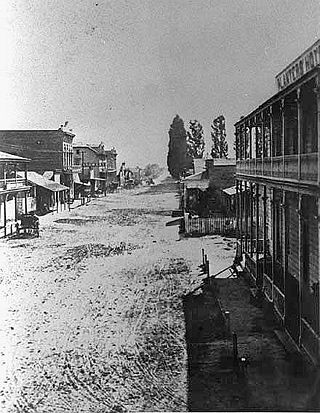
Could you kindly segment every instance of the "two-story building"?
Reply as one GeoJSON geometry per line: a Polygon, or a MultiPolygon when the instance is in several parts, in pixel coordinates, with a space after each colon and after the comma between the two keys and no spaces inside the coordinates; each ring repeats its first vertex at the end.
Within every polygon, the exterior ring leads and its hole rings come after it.
{"type": "Polygon", "coordinates": [[[72,146],[75,135],[69,131],[66,131],[62,125],[59,129],[55,130],[0,130],[0,150],[5,151],[18,156],[23,156],[30,159],[29,170],[42,174],[46,173],[46,177],[64,185],[69,187],[71,198],[73,195],[73,177],[72,172],[73,150],[72,146]]]}
{"type": "Polygon", "coordinates": [[[0,238],[14,232],[15,228],[14,224],[19,220],[21,214],[27,213],[28,209],[28,193],[30,189],[27,180],[27,170],[29,159],[28,159],[0,151],[0,238]],[[19,172],[22,172],[22,177],[19,176],[19,172]]]}
{"type": "Polygon", "coordinates": [[[101,142],[99,145],[79,144],[75,144],[73,149],[74,165],[74,172],[79,174],[82,182],[91,183],[91,193],[93,194],[101,192],[104,193],[110,189],[112,182],[116,180],[116,159],[117,153],[115,149],[105,150],[105,145],[101,142]]]}
{"type": "Polygon", "coordinates": [[[319,40],[276,76],[277,93],[235,124],[237,165],[236,174],[238,233],[246,268],[261,295],[268,301],[290,337],[315,360],[320,360],[319,281],[320,255],[320,103],[320,40],[319,40]]]}

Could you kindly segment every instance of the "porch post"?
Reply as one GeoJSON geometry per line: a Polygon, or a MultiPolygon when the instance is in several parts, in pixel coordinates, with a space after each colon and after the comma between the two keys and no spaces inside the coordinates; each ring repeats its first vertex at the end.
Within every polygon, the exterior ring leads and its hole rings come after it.
{"type": "Polygon", "coordinates": [[[15,194],[14,197],[14,220],[17,221],[17,194],[15,194]]]}
{"type": "Polygon", "coordinates": [[[27,163],[25,163],[24,166],[24,173],[25,183],[24,183],[26,187],[28,183],[27,182],[27,173],[28,169],[27,167],[27,163]]]}
{"type": "Polygon", "coordinates": [[[25,210],[25,214],[27,214],[27,192],[24,193],[24,198],[25,210]]]}
{"type": "Polygon", "coordinates": [[[4,236],[8,235],[7,234],[6,226],[7,220],[7,204],[6,206],[7,200],[7,194],[4,194],[4,212],[3,210],[4,216],[4,236]]]}
{"type": "Polygon", "coordinates": [[[272,104],[269,108],[270,124],[270,176],[273,176],[273,158],[274,154],[273,143],[273,119],[272,104]]]}
{"type": "Polygon", "coordinates": [[[262,199],[263,203],[263,268],[262,272],[263,272],[262,277],[262,281],[264,276],[266,272],[266,268],[267,250],[267,221],[266,223],[267,215],[267,189],[265,184],[263,187],[263,195],[262,199]]]}
{"type": "Polygon", "coordinates": [[[254,256],[253,255],[253,209],[254,211],[253,202],[254,198],[253,189],[253,184],[254,183],[250,182],[250,257],[254,256]]]}
{"type": "MultiPolygon", "coordinates": [[[[319,299],[320,301],[320,198],[318,194],[317,204],[318,210],[318,217],[317,221],[318,225],[318,274],[318,279],[319,299]]],[[[319,318],[319,332],[320,330],[320,316],[319,318]]],[[[320,346],[318,346],[319,356],[320,354],[320,346]]],[[[318,148],[318,154],[319,152],[319,146],[318,148]]],[[[319,305],[320,308],[320,303],[318,303],[319,305]]],[[[318,132],[319,134],[319,131],[318,132]]]]}
{"type": "Polygon", "coordinates": [[[317,99],[317,135],[318,157],[318,185],[320,185],[320,75],[319,72],[316,78],[316,87],[315,91],[317,99]]]}
{"type": "Polygon", "coordinates": [[[303,243],[302,236],[303,226],[302,203],[302,196],[300,193],[298,196],[298,214],[299,218],[298,249],[298,268],[299,290],[299,315],[300,321],[299,326],[299,344],[301,347],[302,343],[302,313],[303,291],[303,248],[302,241],[303,243]]]}
{"type": "Polygon", "coordinates": [[[302,179],[301,178],[301,162],[302,144],[301,140],[302,132],[302,117],[301,98],[301,90],[299,87],[296,92],[297,94],[296,103],[297,101],[297,118],[298,146],[298,180],[302,179]]]}
{"type": "Polygon", "coordinates": [[[243,244],[242,246],[243,240],[242,226],[243,220],[243,211],[242,204],[243,200],[242,185],[242,181],[238,181],[239,191],[239,236],[240,240],[241,254],[243,250],[243,244]]]}
{"type": "Polygon", "coordinates": [[[239,182],[237,178],[236,181],[236,219],[237,237],[238,241],[240,238],[239,217],[240,205],[240,197],[239,186],[239,182]]]}
{"type": "Polygon", "coordinates": [[[249,204],[248,199],[248,184],[246,180],[245,182],[245,187],[244,206],[244,211],[245,217],[244,215],[245,221],[245,249],[247,253],[248,251],[248,215],[250,202],[249,204]]]}
{"type": "Polygon", "coordinates": [[[262,112],[260,116],[261,116],[261,139],[261,168],[262,174],[264,177],[264,167],[265,149],[265,119],[264,112],[262,112]]]}
{"type": "MultiPolygon", "coordinates": [[[[283,266],[282,270],[283,278],[283,288],[285,299],[285,304],[288,299],[286,292],[286,288],[287,266],[287,261],[288,263],[287,256],[287,230],[286,209],[287,211],[286,202],[286,192],[284,189],[282,195],[282,200],[281,204],[282,212],[281,210],[282,215],[283,225],[282,224],[283,244],[282,264],[283,266]]],[[[284,320],[286,326],[286,305],[284,305],[284,320]]]]}
{"type": "Polygon", "coordinates": [[[284,178],[285,174],[285,99],[281,99],[280,112],[281,110],[281,137],[282,141],[281,141],[282,161],[282,175],[284,178]]]}
{"type": "Polygon", "coordinates": [[[272,226],[271,230],[272,238],[272,272],[271,276],[272,280],[272,297],[274,297],[274,283],[275,263],[275,251],[276,245],[275,236],[276,232],[275,225],[275,191],[273,187],[271,190],[271,216],[272,226]]]}
{"type": "Polygon", "coordinates": [[[260,269],[259,264],[259,216],[259,184],[256,184],[256,283],[258,288],[260,289],[262,288],[261,277],[259,269],[260,269]]]}

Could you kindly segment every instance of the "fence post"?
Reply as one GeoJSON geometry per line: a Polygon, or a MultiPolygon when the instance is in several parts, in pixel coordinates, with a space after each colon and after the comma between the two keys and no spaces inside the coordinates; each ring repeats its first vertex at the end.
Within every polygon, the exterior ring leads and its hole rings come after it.
{"type": "Polygon", "coordinates": [[[234,368],[237,372],[238,370],[238,347],[237,338],[237,334],[235,332],[232,334],[233,344],[233,360],[234,368]]]}

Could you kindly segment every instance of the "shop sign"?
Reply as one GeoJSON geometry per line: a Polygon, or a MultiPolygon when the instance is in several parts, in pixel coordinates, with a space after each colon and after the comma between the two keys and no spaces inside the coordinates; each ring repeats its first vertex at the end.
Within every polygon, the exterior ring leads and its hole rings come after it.
{"type": "Polygon", "coordinates": [[[315,43],[281,72],[276,76],[276,81],[279,92],[284,89],[290,85],[317,66],[320,65],[320,39],[315,43]]]}

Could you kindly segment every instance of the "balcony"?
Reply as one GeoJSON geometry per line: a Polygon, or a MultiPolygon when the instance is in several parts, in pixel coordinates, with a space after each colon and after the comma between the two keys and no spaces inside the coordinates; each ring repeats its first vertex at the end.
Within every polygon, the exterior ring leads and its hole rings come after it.
{"type": "Polygon", "coordinates": [[[318,153],[307,153],[308,154],[278,156],[270,158],[263,158],[240,160],[237,161],[237,174],[261,177],[268,177],[280,179],[299,181],[316,184],[318,180],[318,153]]]}
{"type": "Polygon", "coordinates": [[[0,192],[3,191],[7,191],[14,190],[27,186],[27,183],[25,179],[23,178],[13,178],[9,179],[0,179],[0,192]]]}

